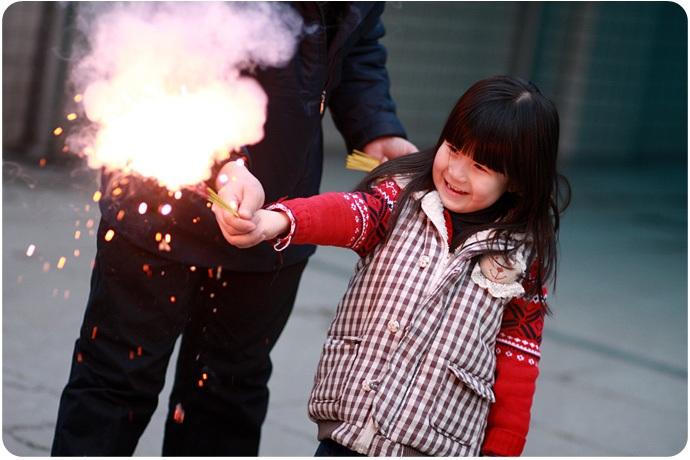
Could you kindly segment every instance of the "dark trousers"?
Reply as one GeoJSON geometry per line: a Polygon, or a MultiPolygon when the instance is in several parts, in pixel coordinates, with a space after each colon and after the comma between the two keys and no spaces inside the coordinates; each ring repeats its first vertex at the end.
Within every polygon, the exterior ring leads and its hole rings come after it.
{"type": "Polygon", "coordinates": [[[347,457],[366,456],[363,454],[361,454],[342,445],[330,439],[326,439],[321,441],[314,455],[316,457],[321,456],[330,457],[334,457],[343,456],[347,457]]]}
{"type": "Polygon", "coordinates": [[[299,281],[306,262],[269,273],[234,272],[178,264],[136,248],[120,237],[105,243],[101,227],[98,239],[99,246],[91,279],[91,290],[79,338],[76,342],[69,380],[61,397],[52,452],[55,456],[131,456],[157,404],[158,395],[163,387],[166,369],[176,340],[181,333],[182,338],[163,442],[163,456],[257,456],[261,428],[268,406],[268,380],[272,369],[269,353],[282,331],[293,306],[299,281]]]}

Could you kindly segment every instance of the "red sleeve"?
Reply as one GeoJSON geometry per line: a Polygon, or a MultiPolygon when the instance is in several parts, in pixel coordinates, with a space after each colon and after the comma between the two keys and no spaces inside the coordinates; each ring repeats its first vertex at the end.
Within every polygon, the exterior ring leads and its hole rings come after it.
{"type": "Polygon", "coordinates": [[[330,192],[306,198],[289,199],[269,206],[269,209],[281,210],[287,213],[292,223],[290,233],[276,244],[276,249],[284,249],[289,244],[312,244],[345,247],[353,249],[361,256],[369,252],[382,240],[386,233],[391,213],[400,189],[394,181],[386,180],[373,187],[370,193],[358,192],[344,193],[330,192]]]}
{"type": "MultiPolygon", "coordinates": [[[[490,410],[482,451],[483,455],[517,456],[522,453],[529,428],[531,408],[537,379],[539,373],[538,364],[540,357],[540,348],[545,309],[537,296],[515,297],[506,306],[496,346],[496,375],[494,387],[495,401],[490,410]]],[[[530,281],[523,283],[526,291],[530,292],[530,281]]]]}

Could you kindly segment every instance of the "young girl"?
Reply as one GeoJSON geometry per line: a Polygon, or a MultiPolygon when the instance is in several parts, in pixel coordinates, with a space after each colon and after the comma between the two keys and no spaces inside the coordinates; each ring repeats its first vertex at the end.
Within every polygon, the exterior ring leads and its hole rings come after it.
{"type": "Polygon", "coordinates": [[[279,251],[291,244],[311,243],[349,247],[362,256],[327,335],[309,401],[309,417],[318,424],[319,455],[364,455],[375,456],[425,455],[443,456],[520,455],[525,444],[540,355],[541,333],[546,306],[544,284],[554,276],[559,215],[569,199],[569,185],[562,210],[558,206],[560,176],[556,171],[559,124],[556,108],[532,83],[502,75],[477,82],[461,97],[451,113],[434,150],[415,153],[380,165],[351,193],[331,193],[279,202],[255,213],[253,235],[227,236],[238,247],[254,243],[257,232],[267,239],[278,238],[274,248],[279,251]]]}

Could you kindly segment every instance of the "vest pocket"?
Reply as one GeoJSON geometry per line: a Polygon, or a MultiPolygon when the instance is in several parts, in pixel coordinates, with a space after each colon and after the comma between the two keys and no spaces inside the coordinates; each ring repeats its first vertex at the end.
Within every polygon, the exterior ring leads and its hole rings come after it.
{"type": "Polygon", "coordinates": [[[474,445],[480,441],[486,426],[490,404],[495,401],[492,385],[481,378],[451,363],[447,369],[446,379],[441,385],[431,412],[429,422],[434,429],[445,436],[465,445],[474,445]]]}
{"type": "Polygon", "coordinates": [[[319,363],[315,380],[315,385],[312,391],[311,400],[315,402],[334,402],[339,400],[342,394],[356,357],[359,344],[362,338],[353,336],[344,336],[342,337],[329,337],[324,345],[321,357],[319,363]]]}

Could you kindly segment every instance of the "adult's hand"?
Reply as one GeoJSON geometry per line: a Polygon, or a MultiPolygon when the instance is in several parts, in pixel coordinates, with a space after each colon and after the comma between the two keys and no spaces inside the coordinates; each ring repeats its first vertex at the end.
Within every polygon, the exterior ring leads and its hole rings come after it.
{"type": "Polygon", "coordinates": [[[239,217],[221,208],[214,204],[212,208],[216,216],[220,228],[223,234],[228,241],[232,240],[235,236],[248,234],[256,229],[255,214],[264,204],[265,196],[261,183],[247,170],[243,164],[233,161],[225,165],[218,174],[216,184],[219,196],[232,207],[237,210],[239,217]]]}
{"type": "Polygon", "coordinates": [[[385,136],[374,140],[365,145],[363,149],[364,152],[382,162],[402,156],[411,153],[419,151],[417,147],[406,139],[400,137],[390,136],[385,136]]]}

